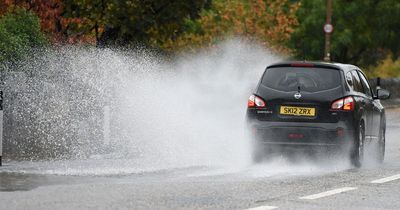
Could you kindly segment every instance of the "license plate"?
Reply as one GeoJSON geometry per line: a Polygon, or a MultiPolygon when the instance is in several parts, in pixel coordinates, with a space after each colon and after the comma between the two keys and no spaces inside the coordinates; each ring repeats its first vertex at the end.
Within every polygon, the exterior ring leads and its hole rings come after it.
{"type": "Polygon", "coordinates": [[[280,114],[283,115],[301,116],[315,117],[315,108],[302,107],[286,106],[281,106],[280,109],[280,114]]]}

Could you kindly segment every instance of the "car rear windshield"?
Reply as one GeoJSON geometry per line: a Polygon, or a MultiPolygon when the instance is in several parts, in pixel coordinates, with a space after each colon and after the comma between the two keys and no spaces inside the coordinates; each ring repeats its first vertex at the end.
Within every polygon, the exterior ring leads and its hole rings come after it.
{"type": "Polygon", "coordinates": [[[297,91],[300,87],[301,91],[310,92],[315,92],[327,90],[339,87],[341,83],[339,70],[322,68],[308,67],[275,67],[271,68],[268,68],[263,76],[261,84],[264,86],[277,90],[284,91],[297,91]]]}

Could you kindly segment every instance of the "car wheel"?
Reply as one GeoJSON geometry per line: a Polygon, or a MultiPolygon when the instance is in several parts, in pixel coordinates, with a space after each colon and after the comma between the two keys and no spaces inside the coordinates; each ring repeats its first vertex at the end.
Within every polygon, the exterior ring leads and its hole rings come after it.
{"type": "Polygon", "coordinates": [[[377,145],[377,159],[378,163],[383,163],[385,154],[385,129],[383,126],[380,131],[379,137],[377,145]]]}
{"type": "Polygon", "coordinates": [[[356,167],[361,167],[364,159],[364,153],[365,149],[364,145],[365,141],[365,131],[364,124],[361,122],[358,127],[356,133],[354,140],[354,143],[351,156],[351,160],[352,164],[356,167]]]}

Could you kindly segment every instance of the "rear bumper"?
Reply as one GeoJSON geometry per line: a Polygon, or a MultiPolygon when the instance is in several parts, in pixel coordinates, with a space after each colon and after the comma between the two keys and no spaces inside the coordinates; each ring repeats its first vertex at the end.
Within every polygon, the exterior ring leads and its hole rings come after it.
{"type": "Polygon", "coordinates": [[[268,146],[275,147],[273,146],[280,147],[337,147],[343,145],[341,144],[326,143],[320,142],[289,142],[283,141],[279,142],[273,141],[262,141],[263,145],[268,146]]]}
{"type": "Polygon", "coordinates": [[[249,129],[254,139],[258,146],[262,146],[262,145],[274,147],[280,146],[281,147],[341,147],[345,145],[350,145],[354,138],[354,128],[350,125],[352,124],[345,121],[339,121],[336,123],[317,123],[295,122],[284,122],[254,121],[248,124],[249,129]]]}

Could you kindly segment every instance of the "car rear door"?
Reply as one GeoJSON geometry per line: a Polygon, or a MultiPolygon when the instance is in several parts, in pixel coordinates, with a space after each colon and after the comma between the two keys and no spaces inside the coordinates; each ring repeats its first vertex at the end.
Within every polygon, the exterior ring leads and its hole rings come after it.
{"type": "Polygon", "coordinates": [[[379,136],[380,120],[380,110],[375,103],[375,101],[373,98],[373,93],[366,77],[361,71],[358,71],[364,90],[365,94],[367,95],[369,106],[371,107],[370,110],[370,127],[371,131],[369,135],[371,135],[369,137],[373,138],[377,138],[378,134],[379,136]]]}
{"type": "Polygon", "coordinates": [[[356,99],[357,102],[359,106],[359,108],[361,112],[365,117],[365,134],[366,138],[370,139],[371,135],[373,134],[372,130],[373,120],[373,99],[369,87],[368,83],[365,83],[361,76],[362,74],[356,69],[351,72],[353,77],[353,79],[355,86],[355,90],[359,93],[357,98],[356,99]]]}

